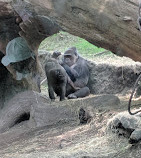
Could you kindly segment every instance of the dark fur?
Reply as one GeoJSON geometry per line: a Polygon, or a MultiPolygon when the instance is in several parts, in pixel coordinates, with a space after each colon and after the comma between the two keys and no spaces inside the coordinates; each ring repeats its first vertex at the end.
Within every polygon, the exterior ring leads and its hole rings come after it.
{"type": "Polygon", "coordinates": [[[55,99],[54,92],[59,96],[60,96],[60,101],[64,100],[66,95],[66,89],[68,89],[68,87],[71,87],[74,91],[80,89],[77,87],[75,87],[72,81],[68,75],[67,74],[64,68],[60,65],[56,59],[50,58],[52,59],[47,60],[45,65],[45,69],[46,75],[48,81],[48,85],[49,97],[53,100],[55,99]]]}
{"type": "Polygon", "coordinates": [[[87,62],[86,60],[79,56],[75,47],[71,47],[73,48],[70,48],[64,53],[63,58],[63,63],[62,65],[70,77],[71,78],[75,78],[71,80],[75,81],[74,82],[74,86],[81,88],[75,92],[71,87],[67,89],[67,94],[69,98],[75,98],[82,97],[86,96],[90,94],[90,91],[88,87],[87,86],[89,78],[89,71],[88,67],[87,62]],[[70,95],[71,93],[71,97],[70,95]]]}
{"type": "Polygon", "coordinates": [[[55,99],[54,92],[59,96],[60,96],[60,101],[64,100],[65,99],[66,91],[67,77],[66,72],[62,66],[57,62],[58,61],[54,59],[50,59],[46,62],[45,67],[46,76],[48,81],[48,90],[50,99],[54,100],[55,99]]]}
{"type": "Polygon", "coordinates": [[[90,91],[88,87],[87,86],[89,78],[89,70],[87,65],[87,61],[83,58],[79,56],[75,47],[71,47],[73,48],[69,48],[64,54],[65,55],[59,55],[62,53],[54,52],[52,56],[53,57],[58,60],[59,64],[63,67],[73,83],[74,86],[67,85],[66,90],[66,96],[71,99],[82,97],[84,97],[90,94],[90,91]],[[78,88],[73,88],[76,87],[78,88]]]}

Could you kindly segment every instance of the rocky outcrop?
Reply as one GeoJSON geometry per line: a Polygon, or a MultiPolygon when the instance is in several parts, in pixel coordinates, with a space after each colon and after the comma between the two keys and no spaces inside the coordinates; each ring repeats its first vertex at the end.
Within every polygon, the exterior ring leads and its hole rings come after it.
{"type": "Polygon", "coordinates": [[[137,115],[133,116],[127,113],[127,112],[124,112],[120,113],[115,116],[111,119],[109,121],[107,127],[108,127],[107,129],[112,131],[113,132],[119,134],[117,135],[121,135],[127,138],[129,138],[129,142],[133,144],[134,143],[136,143],[141,140],[141,120],[140,115],[137,115]]]}

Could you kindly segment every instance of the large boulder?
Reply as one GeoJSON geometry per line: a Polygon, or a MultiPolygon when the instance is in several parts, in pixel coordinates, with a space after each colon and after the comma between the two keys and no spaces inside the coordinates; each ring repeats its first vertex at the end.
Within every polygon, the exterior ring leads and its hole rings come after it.
{"type": "Polygon", "coordinates": [[[87,5],[85,0],[63,0],[59,1],[49,0],[43,1],[45,0],[29,0],[37,14],[45,15],[56,21],[61,28],[66,31],[72,34],[83,38],[87,40],[93,44],[97,46],[102,47],[122,56],[127,56],[137,61],[141,61],[140,52],[141,46],[140,42],[141,38],[137,22],[138,17],[137,12],[138,14],[138,2],[133,0],[98,0],[100,1],[94,0],[87,1],[87,5]]]}

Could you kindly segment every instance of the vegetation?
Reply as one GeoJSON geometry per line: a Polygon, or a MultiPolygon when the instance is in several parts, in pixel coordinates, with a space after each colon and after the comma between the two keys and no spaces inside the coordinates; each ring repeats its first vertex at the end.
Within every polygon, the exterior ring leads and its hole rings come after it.
{"type": "MultiPolygon", "coordinates": [[[[70,47],[75,47],[79,50],[78,51],[83,57],[92,58],[95,54],[105,51],[105,49],[101,48],[99,48],[97,47],[85,40],[76,36],[70,35],[69,33],[63,32],[61,32],[45,39],[41,44],[39,49],[45,50],[49,52],[58,51],[63,52],[69,48],[70,47]]],[[[113,53],[109,52],[107,53],[105,54],[108,55],[112,54],[113,53]]]]}

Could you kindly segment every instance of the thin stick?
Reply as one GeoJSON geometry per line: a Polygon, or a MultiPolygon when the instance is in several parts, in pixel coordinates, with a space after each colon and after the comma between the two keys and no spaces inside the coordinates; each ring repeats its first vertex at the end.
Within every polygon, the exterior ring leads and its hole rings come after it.
{"type": "Polygon", "coordinates": [[[141,74],[140,74],[135,83],[130,97],[129,99],[128,106],[128,111],[130,115],[134,115],[140,112],[141,112],[141,110],[137,111],[133,113],[131,111],[131,104],[134,93],[136,89],[138,83],[141,77],[141,74]]]}

